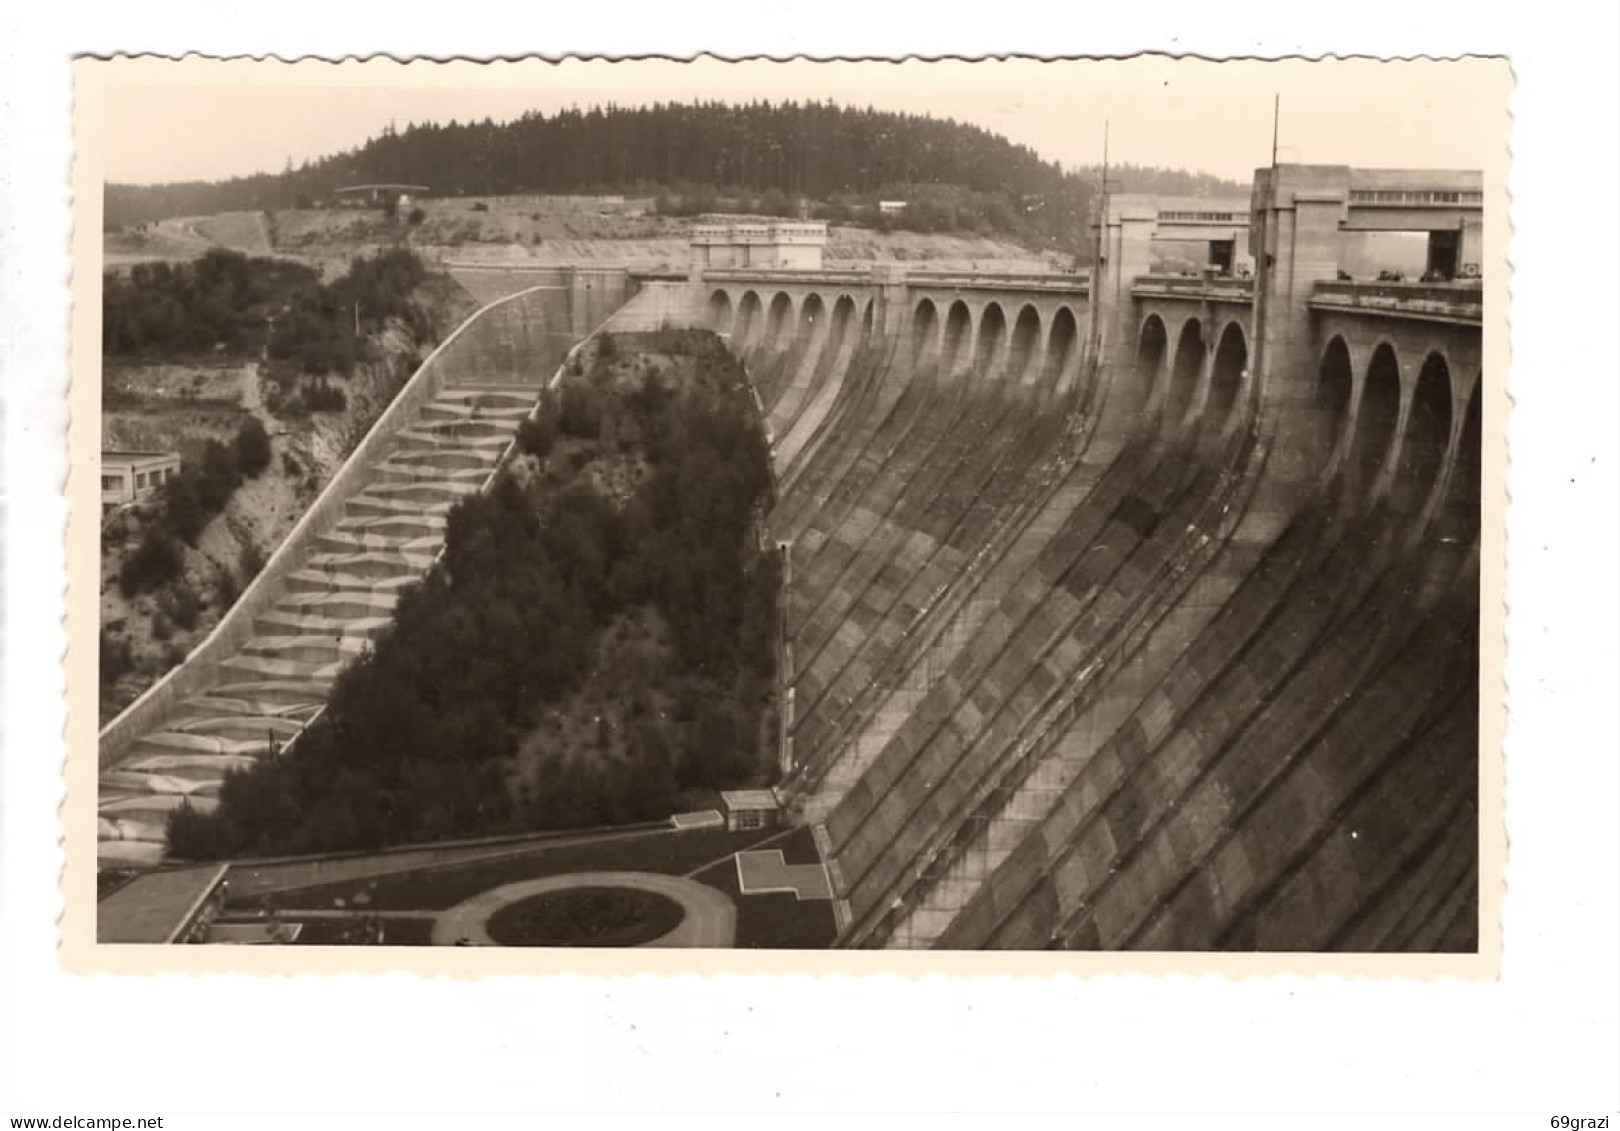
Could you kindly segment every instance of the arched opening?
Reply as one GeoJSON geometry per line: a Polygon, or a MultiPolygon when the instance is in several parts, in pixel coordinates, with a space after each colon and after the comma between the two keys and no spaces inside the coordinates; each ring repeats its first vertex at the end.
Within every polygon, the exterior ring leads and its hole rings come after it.
{"type": "MultiPolygon", "coordinates": [[[[917,306],[913,314],[911,328],[911,355],[914,367],[921,368],[937,361],[940,345],[937,309],[931,300],[924,299],[917,306]]],[[[868,320],[872,313],[868,308],[868,320]]]]}
{"type": "Polygon", "coordinates": [[[1165,320],[1156,314],[1149,314],[1142,322],[1142,332],[1136,336],[1136,368],[1132,374],[1136,388],[1130,402],[1140,408],[1158,391],[1153,386],[1158,380],[1158,374],[1165,366],[1165,353],[1170,347],[1170,335],[1165,330],[1165,320]]]}
{"type": "Polygon", "coordinates": [[[1400,377],[1398,364],[1393,348],[1384,342],[1375,351],[1369,363],[1356,415],[1355,432],[1346,467],[1346,480],[1358,494],[1372,488],[1390,453],[1399,416],[1400,398],[1400,377]]]}
{"type": "Polygon", "coordinates": [[[862,344],[870,340],[874,324],[874,304],[868,301],[863,309],[860,332],[862,344]]]}
{"type": "Polygon", "coordinates": [[[997,361],[1006,336],[1007,328],[1004,314],[999,304],[991,303],[984,309],[980,320],[973,368],[981,376],[988,375],[992,367],[997,361]]]}
{"type": "Polygon", "coordinates": [[[965,353],[972,336],[971,314],[965,303],[958,300],[948,309],[942,345],[942,359],[944,372],[948,375],[954,374],[966,360],[965,353]]]}
{"type": "Polygon", "coordinates": [[[1213,361],[1210,389],[1207,406],[1204,415],[1205,419],[1218,426],[1226,424],[1244,386],[1248,363],[1248,351],[1246,339],[1241,324],[1230,321],[1221,334],[1213,361]]]}
{"type": "Polygon", "coordinates": [[[1173,425],[1182,421],[1196,396],[1203,355],[1203,329],[1198,319],[1191,319],[1184,324],[1178,337],[1170,373],[1164,406],[1164,414],[1167,421],[1173,425]]]}
{"type": "Polygon", "coordinates": [[[745,293],[737,308],[733,333],[733,347],[745,349],[755,344],[762,329],[763,313],[763,305],[757,293],[753,291],[745,293]]]}
{"type": "Polygon", "coordinates": [[[1477,377],[1469,401],[1459,439],[1458,457],[1454,468],[1452,493],[1472,532],[1477,533],[1481,524],[1480,502],[1482,495],[1482,380],[1477,377]]]}
{"type": "Polygon", "coordinates": [[[1041,333],[1040,315],[1033,305],[1025,305],[1020,311],[1013,328],[1008,365],[1008,376],[1020,386],[1033,382],[1037,375],[1036,371],[1039,360],[1041,333]]]}
{"type": "Polygon", "coordinates": [[[1309,466],[1318,474],[1326,468],[1342,437],[1349,414],[1354,385],[1353,366],[1348,347],[1343,338],[1335,335],[1329,342],[1319,363],[1317,384],[1307,437],[1309,466]]]}
{"type": "Polygon", "coordinates": [[[855,302],[849,295],[842,295],[836,300],[833,310],[831,327],[832,343],[835,348],[841,348],[854,324],[855,316],[855,302]]]}
{"type": "Polygon", "coordinates": [[[815,338],[818,330],[824,329],[825,308],[822,299],[817,295],[812,294],[805,299],[800,307],[797,330],[792,343],[784,343],[800,348],[808,347],[815,338]]]}
{"type": "Polygon", "coordinates": [[[778,293],[772,301],[767,314],[763,344],[767,349],[776,350],[784,349],[789,344],[785,337],[792,311],[792,301],[786,293],[778,293]]]}
{"type": "Polygon", "coordinates": [[[1044,388],[1062,390],[1070,370],[1076,358],[1079,336],[1075,315],[1068,306],[1059,309],[1054,318],[1048,335],[1042,384],[1044,388]]]}
{"type": "Polygon", "coordinates": [[[1426,502],[1441,474],[1450,438],[1452,422],[1451,377],[1448,364],[1439,352],[1431,352],[1426,356],[1419,372],[1401,441],[1401,452],[1394,489],[1394,504],[1403,511],[1416,512],[1426,502]]]}
{"type": "Polygon", "coordinates": [[[732,300],[725,290],[717,290],[711,295],[709,305],[709,318],[710,326],[716,333],[727,335],[732,332],[733,312],[732,300]]]}

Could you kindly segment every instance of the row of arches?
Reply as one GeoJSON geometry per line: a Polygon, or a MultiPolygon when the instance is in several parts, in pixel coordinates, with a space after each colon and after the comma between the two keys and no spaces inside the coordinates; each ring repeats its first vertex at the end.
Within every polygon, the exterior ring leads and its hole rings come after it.
{"type": "MultiPolygon", "coordinates": [[[[1361,363],[1342,333],[1332,336],[1319,359],[1314,403],[1299,424],[1298,439],[1318,472],[1336,474],[1355,494],[1373,493],[1403,507],[1421,507],[1456,456],[1477,459],[1477,373],[1467,409],[1457,407],[1468,393],[1443,349],[1427,349],[1409,380],[1392,341],[1380,341],[1361,363]]],[[[1066,304],[1045,316],[1035,304],[982,303],[976,310],[962,299],[941,302],[925,296],[908,312],[911,363],[949,377],[963,372],[998,373],[1013,387],[1060,391],[1073,379],[1081,338],[1079,318],[1066,304]]],[[[1138,409],[1179,427],[1197,420],[1225,431],[1241,423],[1252,400],[1249,334],[1237,317],[1208,323],[1198,317],[1183,320],[1173,332],[1157,311],[1144,318],[1138,337],[1134,389],[1138,409]]],[[[720,288],[709,296],[710,323],[743,351],[783,350],[831,327],[835,335],[858,324],[870,333],[873,315],[872,299],[845,293],[835,298],[830,312],[822,295],[811,293],[796,305],[785,291],[765,299],[750,289],[734,304],[730,293],[720,288]]]]}
{"type": "Polygon", "coordinates": [[[1413,372],[1403,364],[1393,343],[1383,339],[1374,346],[1364,364],[1359,364],[1344,336],[1335,334],[1324,346],[1317,368],[1314,441],[1323,453],[1324,470],[1336,476],[1352,494],[1388,500],[1393,508],[1411,513],[1420,510],[1452,479],[1477,503],[1481,454],[1480,379],[1457,371],[1443,348],[1425,349],[1413,372]]]}
{"type": "MultiPolygon", "coordinates": [[[[1079,357],[1080,322],[1073,308],[1064,304],[1047,316],[1034,303],[1006,304],[993,300],[974,307],[962,298],[947,302],[924,296],[910,309],[908,333],[912,364],[952,376],[970,368],[979,373],[999,372],[1016,386],[1055,389],[1068,383],[1079,357]]],[[[778,292],[767,301],[756,291],[746,291],[735,303],[729,291],[720,288],[711,293],[708,305],[709,325],[732,339],[733,347],[743,353],[781,351],[815,333],[828,313],[825,298],[814,293],[803,297],[796,307],[789,293],[778,292]]],[[[836,298],[832,313],[835,324],[846,318],[852,323],[858,310],[864,309],[863,324],[870,330],[873,314],[872,301],[845,293],[836,298]]]]}
{"type": "Polygon", "coordinates": [[[1164,320],[1156,312],[1145,319],[1139,334],[1133,388],[1139,409],[1156,414],[1173,427],[1196,418],[1211,421],[1225,429],[1240,419],[1235,413],[1249,385],[1249,341],[1243,325],[1236,319],[1225,320],[1212,344],[1204,320],[1192,317],[1180,323],[1173,344],[1164,320]]]}
{"type": "MultiPolygon", "coordinates": [[[[1413,374],[1407,372],[1392,341],[1381,339],[1359,365],[1344,335],[1335,333],[1325,345],[1319,361],[1314,399],[1307,412],[1287,425],[1294,434],[1283,438],[1308,453],[1316,474],[1335,474],[1353,494],[1387,499],[1397,508],[1414,511],[1424,506],[1444,477],[1454,452],[1458,460],[1479,462],[1478,374],[1465,383],[1442,348],[1425,348],[1413,374]],[[1470,404],[1458,422],[1458,403],[1467,398],[1470,404]]],[[[1164,319],[1154,312],[1143,320],[1138,340],[1135,386],[1142,408],[1177,426],[1196,419],[1229,428],[1240,419],[1239,406],[1247,403],[1249,384],[1249,346],[1244,326],[1234,318],[1223,322],[1212,344],[1202,319],[1188,318],[1178,326],[1173,341],[1164,319]]]]}

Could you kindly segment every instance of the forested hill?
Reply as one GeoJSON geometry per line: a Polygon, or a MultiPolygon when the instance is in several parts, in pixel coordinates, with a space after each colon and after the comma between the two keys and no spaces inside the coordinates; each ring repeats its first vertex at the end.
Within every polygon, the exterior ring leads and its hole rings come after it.
{"type": "MultiPolygon", "coordinates": [[[[956,190],[985,227],[1035,236],[1068,236],[1083,229],[1084,210],[1094,177],[1066,172],[1028,148],[976,126],[949,120],[816,103],[713,103],[571,109],[548,117],[536,112],[513,121],[414,125],[373,138],[357,149],[275,173],[211,183],[107,187],[106,219],[109,226],[222,211],[290,208],[327,197],[338,186],[377,182],[422,184],[438,195],[699,192],[730,189],[771,192],[823,202],[860,197],[925,201],[943,185],[956,190]]],[[[1171,174],[1174,184],[1131,184],[1129,191],[1230,191],[1234,186],[1198,175],[1171,174]]],[[[1140,170],[1133,182],[1158,173],[1140,170]]]]}

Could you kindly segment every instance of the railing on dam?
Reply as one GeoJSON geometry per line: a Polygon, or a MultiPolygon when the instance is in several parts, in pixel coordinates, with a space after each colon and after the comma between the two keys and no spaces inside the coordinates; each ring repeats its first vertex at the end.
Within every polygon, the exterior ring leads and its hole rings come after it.
{"type": "Polygon", "coordinates": [[[877,281],[872,273],[865,271],[843,270],[821,270],[778,268],[727,268],[716,270],[705,270],[703,276],[704,282],[765,282],[785,284],[822,284],[839,283],[857,285],[868,285],[877,281]]]}
{"type": "Polygon", "coordinates": [[[1000,273],[915,269],[883,263],[864,270],[839,269],[731,268],[704,271],[704,282],[770,283],[805,285],[909,285],[935,288],[984,289],[1027,292],[1038,291],[1066,294],[1086,294],[1089,290],[1089,274],[1048,272],[1000,273]]]}
{"type": "Polygon", "coordinates": [[[1399,283],[1391,282],[1325,281],[1316,283],[1310,305],[1317,310],[1343,310],[1395,315],[1426,320],[1454,322],[1477,326],[1482,322],[1483,286],[1478,280],[1462,282],[1399,283]]]}
{"type": "Polygon", "coordinates": [[[1132,294],[1137,297],[1169,297],[1199,301],[1222,301],[1248,304],[1253,302],[1254,278],[1165,275],[1149,275],[1137,278],[1132,285],[1132,294]]]}
{"type": "Polygon", "coordinates": [[[924,269],[906,272],[905,282],[941,288],[988,289],[1027,291],[1040,291],[1068,294],[1089,294],[1090,278],[1087,272],[1063,273],[987,273],[952,271],[932,271],[924,269]]]}

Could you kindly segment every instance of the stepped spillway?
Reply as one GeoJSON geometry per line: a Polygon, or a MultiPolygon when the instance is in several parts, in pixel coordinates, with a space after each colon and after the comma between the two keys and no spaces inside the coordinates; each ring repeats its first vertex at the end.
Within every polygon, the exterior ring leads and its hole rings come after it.
{"type": "Polygon", "coordinates": [[[168,814],[183,804],[206,810],[214,805],[225,774],[279,753],[321,709],[338,674],[388,623],[400,593],[430,568],[442,546],[446,517],[457,500],[483,489],[572,343],[575,315],[568,290],[547,284],[501,298],[473,315],[424,363],[206,642],[102,732],[99,800],[99,855],[103,866],[147,866],[163,860],[168,814]]]}

